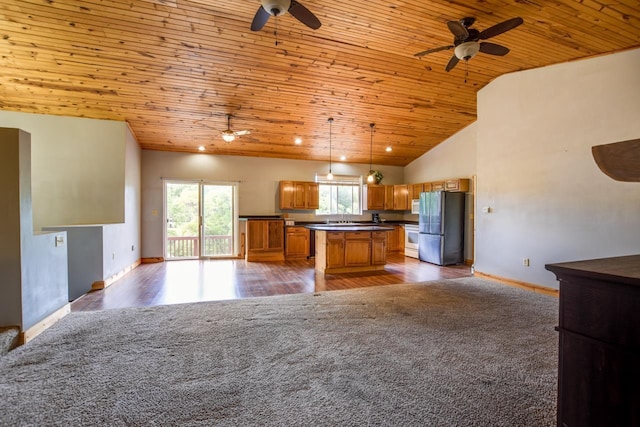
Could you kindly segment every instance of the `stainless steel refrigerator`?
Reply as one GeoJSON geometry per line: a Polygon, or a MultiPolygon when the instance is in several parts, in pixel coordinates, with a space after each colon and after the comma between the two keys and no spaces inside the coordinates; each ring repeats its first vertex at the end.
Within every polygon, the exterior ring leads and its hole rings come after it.
{"type": "Polygon", "coordinates": [[[439,265],[445,265],[458,264],[464,262],[464,227],[465,193],[437,191],[438,192],[424,192],[420,194],[419,226],[419,243],[418,247],[420,260],[439,265]]]}

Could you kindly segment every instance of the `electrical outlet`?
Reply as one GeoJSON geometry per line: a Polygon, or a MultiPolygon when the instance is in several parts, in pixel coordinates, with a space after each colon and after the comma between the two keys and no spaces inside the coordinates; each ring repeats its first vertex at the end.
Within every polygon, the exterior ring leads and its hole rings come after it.
{"type": "Polygon", "coordinates": [[[523,266],[528,267],[530,266],[530,262],[529,258],[524,258],[523,261],[523,266]]]}

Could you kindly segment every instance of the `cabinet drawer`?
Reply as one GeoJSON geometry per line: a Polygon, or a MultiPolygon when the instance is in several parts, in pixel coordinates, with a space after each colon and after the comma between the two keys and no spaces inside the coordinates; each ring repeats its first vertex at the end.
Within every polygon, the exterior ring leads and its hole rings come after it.
{"type": "Polygon", "coordinates": [[[345,233],[343,232],[327,232],[327,240],[343,240],[345,236],[345,233]]]}
{"type": "Polygon", "coordinates": [[[373,239],[386,239],[387,235],[387,231],[375,231],[371,233],[373,239]]]}
{"type": "Polygon", "coordinates": [[[371,232],[365,231],[360,231],[356,232],[347,232],[345,233],[346,237],[347,240],[366,239],[368,240],[371,239],[371,232]]]}

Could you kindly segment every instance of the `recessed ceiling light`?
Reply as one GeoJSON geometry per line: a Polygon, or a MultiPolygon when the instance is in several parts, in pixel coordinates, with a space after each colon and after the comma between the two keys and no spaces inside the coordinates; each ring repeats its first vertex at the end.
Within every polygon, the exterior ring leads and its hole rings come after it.
{"type": "Polygon", "coordinates": [[[390,152],[392,151],[392,147],[391,146],[387,146],[385,150],[386,152],[390,152]]]}
{"type": "Polygon", "coordinates": [[[199,146],[198,149],[200,151],[205,151],[205,147],[203,146],[199,146]]]}
{"type": "Polygon", "coordinates": [[[302,143],[302,139],[300,137],[296,137],[294,141],[296,145],[300,145],[302,143]]]}
{"type": "Polygon", "coordinates": [[[341,161],[345,161],[346,160],[346,156],[345,155],[341,155],[340,158],[341,161]]]}

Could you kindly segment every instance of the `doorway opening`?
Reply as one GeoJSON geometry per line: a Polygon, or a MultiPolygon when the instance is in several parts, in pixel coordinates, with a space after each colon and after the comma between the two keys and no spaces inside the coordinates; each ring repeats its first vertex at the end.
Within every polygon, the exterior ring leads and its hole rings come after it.
{"type": "Polygon", "coordinates": [[[237,210],[237,183],[215,183],[167,180],[164,186],[164,207],[165,217],[164,244],[165,260],[215,258],[224,258],[233,257],[236,252],[237,242],[236,236],[238,227],[237,210]]]}

